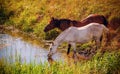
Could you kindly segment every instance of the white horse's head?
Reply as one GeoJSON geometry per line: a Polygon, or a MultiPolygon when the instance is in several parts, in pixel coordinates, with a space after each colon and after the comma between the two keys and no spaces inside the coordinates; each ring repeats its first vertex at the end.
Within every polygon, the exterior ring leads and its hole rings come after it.
{"type": "Polygon", "coordinates": [[[49,57],[51,57],[55,52],[56,54],[56,50],[58,46],[59,45],[56,45],[52,42],[50,45],[48,56],[49,57]]]}

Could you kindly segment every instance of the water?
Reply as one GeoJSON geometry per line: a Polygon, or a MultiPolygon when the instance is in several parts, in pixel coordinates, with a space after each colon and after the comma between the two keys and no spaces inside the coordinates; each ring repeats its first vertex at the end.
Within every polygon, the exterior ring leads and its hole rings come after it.
{"type": "MultiPolygon", "coordinates": [[[[23,40],[22,37],[13,37],[12,35],[6,34],[0,34],[0,59],[4,58],[5,59],[9,62],[13,63],[17,61],[19,61],[23,63],[32,63],[30,62],[37,63],[41,63],[48,62],[48,56],[47,58],[48,50],[45,49],[40,47],[40,46],[32,44],[23,40]]],[[[63,61],[63,55],[62,57],[61,53],[57,53],[51,57],[54,59],[52,60],[57,61],[63,61]]]]}

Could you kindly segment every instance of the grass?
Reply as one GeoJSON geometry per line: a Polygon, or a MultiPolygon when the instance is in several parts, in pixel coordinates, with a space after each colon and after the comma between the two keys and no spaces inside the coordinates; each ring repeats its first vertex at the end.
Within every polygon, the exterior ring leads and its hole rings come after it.
{"type": "Polygon", "coordinates": [[[91,1],[86,0],[82,1],[83,0],[71,0],[63,1],[65,0],[58,1],[54,0],[50,1],[46,0],[38,0],[34,1],[28,0],[27,1],[23,0],[17,1],[19,0],[1,0],[0,3],[1,8],[0,9],[0,24],[4,24],[7,26],[14,26],[14,27],[19,29],[24,32],[34,35],[43,39],[54,39],[60,32],[59,30],[55,29],[54,30],[47,33],[49,35],[46,35],[43,31],[44,27],[49,23],[51,17],[60,18],[67,18],[77,20],[81,20],[88,16],[88,15],[93,14],[101,14],[105,16],[108,20],[110,24],[111,28],[112,26],[115,30],[119,25],[117,24],[120,24],[119,19],[120,21],[120,10],[119,12],[120,1],[118,0],[105,0],[107,1],[101,0],[102,1],[90,0],[91,1]],[[114,26],[118,26],[116,27],[114,28],[114,26]]]}
{"type": "Polygon", "coordinates": [[[92,74],[90,73],[97,74],[119,74],[120,72],[120,59],[117,58],[120,58],[120,52],[107,52],[103,55],[100,53],[96,54],[91,60],[78,62],[77,64],[68,64],[64,62],[65,63],[61,62],[55,62],[51,64],[47,63],[43,64],[39,63],[41,64],[30,63],[30,64],[25,63],[23,64],[19,61],[16,62],[11,64],[11,63],[6,62],[5,64],[5,60],[1,59],[3,60],[0,60],[0,74],[92,74]]]}

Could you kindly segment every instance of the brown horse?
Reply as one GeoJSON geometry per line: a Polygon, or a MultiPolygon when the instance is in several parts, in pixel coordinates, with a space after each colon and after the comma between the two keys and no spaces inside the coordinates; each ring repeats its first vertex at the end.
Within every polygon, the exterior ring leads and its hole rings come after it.
{"type": "MultiPolygon", "coordinates": [[[[55,28],[57,28],[61,30],[62,31],[63,31],[71,26],[80,27],[87,25],[87,24],[95,22],[96,23],[104,24],[106,27],[108,25],[108,21],[107,20],[103,15],[92,14],[90,15],[86,18],[81,21],[72,20],[68,19],[60,19],[52,18],[49,24],[45,27],[44,32],[47,32],[55,28]]],[[[69,54],[71,46],[69,43],[68,48],[67,54],[69,54]]]]}

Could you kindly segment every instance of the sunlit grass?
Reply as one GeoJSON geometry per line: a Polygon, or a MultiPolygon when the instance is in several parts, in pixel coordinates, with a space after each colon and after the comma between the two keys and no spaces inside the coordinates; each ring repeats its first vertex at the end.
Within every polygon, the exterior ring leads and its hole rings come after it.
{"type": "Polygon", "coordinates": [[[45,33],[43,31],[44,27],[49,23],[51,17],[62,18],[66,18],[76,20],[81,20],[87,17],[88,15],[93,14],[101,14],[108,18],[109,24],[113,26],[118,24],[118,23],[120,24],[118,20],[120,19],[120,13],[119,8],[120,4],[119,0],[108,0],[104,1],[104,0],[99,1],[93,0],[87,1],[89,0],[71,0],[63,1],[65,0],[58,1],[54,0],[50,1],[46,0],[39,0],[33,1],[29,0],[25,1],[26,0],[20,0],[19,2],[16,0],[2,0],[0,1],[1,5],[1,9],[0,7],[1,12],[0,19],[2,20],[0,20],[2,24],[10,25],[15,27],[19,29],[24,32],[31,33],[35,35],[44,39],[52,39],[56,37],[59,33],[59,31],[58,30],[54,30],[48,33],[49,35],[50,36],[45,35],[45,33]],[[54,37],[53,35],[54,33],[54,37]]]}
{"type": "Polygon", "coordinates": [[[65,63],[61,62],[55,62],[51,64],[47,63],[41,64],[43,63],[38,64],[32,63],[22,63],[19,61],[18,61],[14,63],[5,62],[5,60],[1,59],[0,62],[0,74],[92,74],[90,73],[97,74],[119,74],[120,72],[120,59],[117,58],[120,58],[120,52],[106,52],[106,53],[102,55],[101,53],[96,54],[91,60],[78,62],[77,64],[68,64],[64,62],[65,63]]]}

